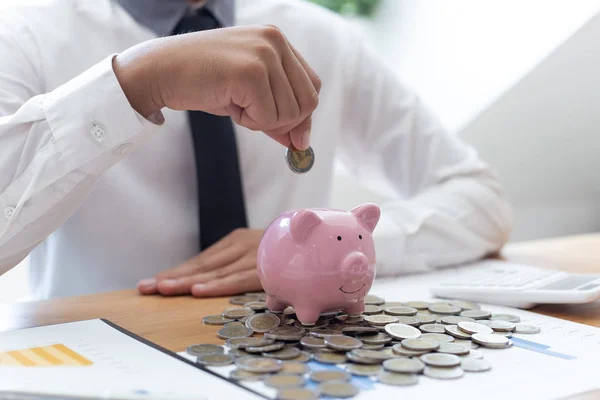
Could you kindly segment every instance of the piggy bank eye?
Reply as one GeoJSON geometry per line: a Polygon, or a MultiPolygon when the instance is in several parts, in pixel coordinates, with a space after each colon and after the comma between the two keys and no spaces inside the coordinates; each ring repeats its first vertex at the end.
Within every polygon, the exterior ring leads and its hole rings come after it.
{"type": "Polygon", "coordinates": [[[340,241],[342,240],[342,237],[341,236],[337,236],[337,240],[340,241]]]}
{"type": "Polygon", "coordinates": [[[362,240],[362,235],[359,234],[359,239],[362,240]]]}

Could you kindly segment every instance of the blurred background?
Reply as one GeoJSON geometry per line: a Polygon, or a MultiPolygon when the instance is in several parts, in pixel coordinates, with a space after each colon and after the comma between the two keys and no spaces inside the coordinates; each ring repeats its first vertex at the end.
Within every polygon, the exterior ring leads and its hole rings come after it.
{"type": "MultiPolygon", "coordinates": [[[[484,159],[492,164],[504,182],[514,206],[516,217],[516,227],[511,240],[518,241],[589,232],[600,231],[600,81],[600,0],[484,0],[311,0],[341,14],[367,37],[373,46],[398,74],[401,80],[416,92],[433,109],[450,132],[461,136],[475,147],[484,159]]],[[[385,201],[386,194],[358,187],[339,165],[332,201],[335,207],[350,208],[362,201],[385,201]]],[[[27,293],[26,261],[0,278],[0,301],[12,301],[27,293]]]]}

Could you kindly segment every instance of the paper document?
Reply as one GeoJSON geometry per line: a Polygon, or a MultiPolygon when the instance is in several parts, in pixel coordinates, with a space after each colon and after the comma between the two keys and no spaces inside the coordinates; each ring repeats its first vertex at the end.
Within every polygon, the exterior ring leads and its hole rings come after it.
{"type": "Polygon", "coordinates": [[[0,395],[3,391],[40,392],[51,394],[72,395],[127,399],[249,399],[262,397],[234,384],[149,345],[116,329],[103,320],[90,320],[0,333],[0,395]]]}
{"type": "MultiPolygon", "coordinates": [[[[541,333],[533,335],[515,334],[511,339],[514,344],[512,348],[499,350],[478,348],[493,365],[489,372],[467,373],[458,380],[436,380],[420,375],[418,385],[405,387],[387,386],[376,382],[375,378],[353,377],[351,382],[360,388],[360,393],[354,398],[361,400],[402,399],[487,399],[556,399],[600,388],[597,365],[600,358],[600,329],[589,326],[549,317],[518,309],[482,304],[482,308],[497,313],[506,313],[519,316],[522,323],[536,325],[542,329],[541,333]]],[[[457,272],[454,268],[440,272],[376,281],[370,293],[382,297],[388,301],[434,300],[427,289],[437,280],[457,272]]],[[[259,382],[242,383],[271,398],[275,398],[276,391],[259,382]]],[[[310,361],[309,366],[312,370],[341,368],[310,361]]],[[[211,368],[217,373],[227,376],[234,366],[211,368]]],[[[309,382],[308,386],[316,386],[309,382]]]]}

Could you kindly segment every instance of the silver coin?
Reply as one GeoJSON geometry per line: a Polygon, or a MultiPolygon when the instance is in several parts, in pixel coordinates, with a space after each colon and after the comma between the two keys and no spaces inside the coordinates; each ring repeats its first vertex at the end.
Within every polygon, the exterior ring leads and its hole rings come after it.
{"type": "Polygon", "coordinates": [[[263,353],[272,352],[283,349],[285,345],[283,342],[278,342],[269,345],[259,346],[253,346],[247,347],[246,346],[245,351],[249,353],[263,353]]]}
{"type": "Polygon", "coordinates": [[[421,325],[424,324],[432,324],[436,323],[436,317],[430,314],[423,313],[422,311],[419,311],[414,317],[418,319],[421,325]]]}
{"type": "Polygon", "coordinates": [[[249,302],[256,301],[257,301],[257,296],[246,295],[243,295],[239,296],[235,296],[230,298],[229,300],[230,304],[239,305],[243,305],[249,302]]]}
{"type": "Polygon", "coordinates": [[[280,360],[271,358],[253,357],[241,357],[243,358],[236,359],[235,363],[238,368],[246,371],[263,373],[280,371],[283,367],[283,362],[280,360]]]}
{"type": "Polygon", "coordinates": [[[473,358],[480,359],[484,358],[483,352],[479,350],[473,349],[471,349],[469,353],[467,355],[463,356],[462,355],[463,359],[468,358],[473,358]]]}
{"type": "Polygon", "coordinates": [[[360,323],[364,321],[364,317],[361,315],[351,315],[344,314],[336,316],[336,320],[350,325],[351,325],[360,323]]]}
{"type": "Polygon", "coordinates": [[[473,309],[468,309],[468,310],[461,311],[460,316],[468,317],[477,320],[485,319],[489,319],[492,315],[491,312],[485,310],[473,309]]]}
{"type": "Polygon", "coordinates": [[[347,381],[351,378],[350,374],[344,371],[340,370],[321,370],[317,371],[312,371],[309,376],[312,381],[320,383],[320,382],[333,381],[347,381]]]}
{"type": "Polygon", "coordinates": [[[379,330],[375,327],[369,326],[349,326],[342,329],[342,333],[347,335],[368,334],[374,334],[378,333],[379,330]]]}
{"type": "Polygon", "coordinates": [[[324,338],[332,335],[336,335],[340,336],[344,334],[340,331],[333,330],[329,329],[315,329],[308,332],[308,335],[319,338],[324,339],[324,338]]]}
{"type": "Polygon", "coordinates": [[[297,358],[300,354],[300,349],[293,347],[284,347],[283,349],[275,351],[269,352],[263,352],[262,355],[263,357],[272,358],[283,360],[287,360],[297,358]]]}
{"type": "Polygon", "coordinates": [[[268,332],[276,328],[280,325],[280,319],[276,315],[268,313],[264,313],[260,314],[256,314],[249,316],[244,325],[255,332],[263,333],[268,332]]]}
{"type": "Polygon", "coordinates": [[[361,348],[361,349],[370,350],[375,350],[382,349],[384,346],[384,344],[373,344],[363,343],[363,345],[361,348]]]}
{"type": "Polygon", "coordinates": [[[265,337],[277,340],[288,341],[298,341],[305,335],[305,330],[297,327],[288,325],[283,325],[285,326],[280,326],[266,333],[265,332],[265,337]]]}
{"type": "Polygon", "coordinates": [[[389,359],[384,361],[382,365],[384,369],[391,372],[402,373],[412,373],[416,374],[420,373],[424,370],[425,366],[423,362],[416,358],[409,358],[400,357],[389,359]]]}
{"type": "Polygon", "coordinates": [[[325,337],[324,341],[327,347],[340,351],[347,351],[360,348],[363,343],[359,340],[355,338],[346,336],[330,336],[326,338],[325,337]]]}
{"type": "Polygon", "coordinates": [[[234,349],[244,349],[248,347],[254,347],[265,346],[273,344],[274,340],[270,339],[250,337],[245,337],[241,338],[236,338],[228,339],[225,343],[227,347],[234,349]]]}
{"type": "Polygon", "coordinates": [[[383,308],[379,306],[370,304],[366,304],[363,313],[365,315],[372,315],[379,314],[383,312],[383,308]]]}
{"type": "Polygon", "coordinates": [[[348,398],[356,396],[359,392],[359,389],[350,383],[342,381],[329,381],[321,383],[318,387],[318,390],[322,396],[329,396],[335,398],[348,398]]]}
{"type": "Polygon", "coordinates": [[[239,322],[233,322],[225,325],[217,332],[217,336],[222,339],[226,340],[227,339],[236,338],[247,337],[252,335],[253,331],[249,329],[243,324],[239,322]]]}
{"type": "Polygon", "coordinates": [[[370,358],[362,357],[351,352],[345,353],[345,357],[350,361],[357,364],[368,365],[372,365],[381,364],[382,360],[370,358]]]}
{"type": "Polygon", "coordinates": [[[230,378],[235,380],[248,381],[262,381],[264,377],[268,375],[264,373],[259,373],[251,372],[239,369],[235,369],[230,372],[229,375],[230,378]]]}
{"type": "Polygon", "coordinates": [[[393,307],[388,307],[384,308],[384,312],[389,315],[396,316],[412,316],[416,315],[418,311],[416,308],[404,306],[391,306],[393,307]]]}
{"type": "Polygon", "coordinates": [[[406,373],[398,373],[387,371],[381,371],[378,375],[378,382],[386,385],[399,386],[409,386],[417,384],[419,380],[418,375],[414,374],[406,373]]]}
{"type": "Polygon", "coordinates": [[[392,323],[385,326],[385,332],[390,336],[397,339],[401,340],[411,338],[417,338],[421,336],[421,331],[418,329],[409,325],[402,324],[396,323],[392,323]]]}
{"type": "Polygon", "coordinates": [[[451,305],[449,304],[430,304],[428,308],[428,310],[432,313],[444,315],[458,315],[461,311],[462,309],[460,307],[451,305]]]}
{"type": "Polygon", "coordinates": [[[391,307],[399,306],[403,306],[405,305],[404,302],[388,302],[386,301],[383,305],[382,307],[384,308],[391,307]]]}
{"type": "Polygon", "coordinates": [[[280,373],[284,374],[288,374],[303,375],[309,372],[310,370],[308,366],[305,363],[293,361],[286,361],[283,363],[283,367],[280,373]]]}
{"type": "Polygon", "coordinates": [[[231,319],[241,319],[241,318],[249,316],[256,313],[252,310],[252,309],[244,307],[240,307],[236,308],[231,308],[227,309],[222,313],[223,317],[231,319]]]}
{"type": "Polygon", "coordinates": [[[430,303],[422,301],[407,301],[409,302],[404,302],[403,305],[406,306],[414,308],[418,310],[427,310],[430,304],[430,303]]]}
{"type": "Polygon", "coordinates": [[[421,323],[419,319],[415,316],[397,316],[398,321],[397,322],[401,324],[404,324],[412,326],[419,326],[421,323]]]}
{"type": "Polygon", "coordinates": [[[493,332],[493,334],[498,335],[499,335],[503,336],[507,338],[511,338],[512,336],[512,332],[493,332]]]}
{"type": "Polygon", "coordinates": [[[255,301],[266,301],[267,297],[266,293],[264,292],[247,292],[249,293],[244,293],[243,297],[244,296],[254,298],[257,300],[255,301]]]}
{"type": "Polygon", "coordinates": [[[541,332],[541,330],[539,327],[531,325],[520,324],[516,324],[514,333],[521,334],[536,334],[541,332]]]}
{"type": "Polygon", "coordinates": [[[520,317],[514,315],[508,314],[493,314],[491,318],[489,319],[496,320],[502,320],[510,322],[515,323],[515,324],[520,322],[520,317]]]}
{"type": "Polygon", "coordinates": [[[449,302],[451,303],[449,304],[460,307],[464,310],[474,310],[481,309],[479,305],[473,302],[460,300],[453,300],[449,302]]]}
{"type": "Polygon", "coordinates": [[[471,334],[464,332],[463,331],[459,329],[457,325],[445,325],[445,332],[450,335],[458,339],[461,339],[470,340],[471,336],[471,334]]]}
{"type": "Polygon", "coordinates": [[[429,366],[442,367],[450,367],[460,365],[461,361],[461,358],[453,354],[435,353],[428,353],[420,356],[421,361],[422,361],[429,366]]]}
{"type": "Polygon", "coordinates": [[[384,304],[385,300],[382,298],[378,296],[370,294],[369,294],[365,296],[364,301],[365,305],[375,305],[379,306],[384,304]]]}
{"type": "Polygon", "coordinates": [[[267,310],[267,307],[266,302],[262,301],[250,301],[252,302],[245,303],[244,306],[245,308],[249,308],[253,310],[254,311],[263,311],[267,310]]]}
{"type": "Polygon", "coordinates": [[[312,356],[315,361],[327,364],[341,364],[346,362],[346,355],[342,353],[317,353],[312,356]]]}
{"type": "Polygon", "coordinates": [[[197,344],[195,345],[191,345],[186,348],[186,353],[190,355],[198,357],[204,354],[223,354],[224,350],[222,346],[213,344],[197,344]]]}
{"type": "Polygon", "coordinates": [[[462,316],[451,315],[447,316],[444,316],[440,318],[442,324],[449,325],[456,325],[460,322],[475,322],[475,319],[462,316]]]}
{"type": "Polygon", "coordinates": [[[311,360],[312,358],[311,354],[305,351],[301,351],[299,355],[295,358],[293,358],[286,361],[288,361],[301,363],[305,363],[311,360]]]}
{"type": "Polygon", "coordinates": [[[464,371],[459,367],[441,367],[427,366],[424,371],[424,375],[434,379],[456,379],[460,378],[464,375],[464,371]]]}
{"type": "Polygon", "coordinates": [[[308,348],[325,348],[326,346],[323,338],[316,337],[312,336],[304,336],[300,341],[300,343],[303,347],[308,348]]]}
{"type": "Polygon", "coordinates": [[[379,314],[377,315],[369,315],[364,317],[364,321],[365,321],[372,325],[379,326],[383,326],[390,323],[397,323],[399,319],[395,316],[389,315],[379,314]]]}
{"type": "Polygon", "coordinates": [[[451,342],[455,340],[452,336],[445,334],[429,333],[425,333],[421,335],[421,338],[430,340],[435,341],[441,343],[451,342]]]}
{"type": "Polygon", "coordinates": [[[249,353],[242,349],[230,349],[228,353],[226,353],[236,358],[247,357],[245,356],[252,357],[258,357],[256,356],[258,355],[249,353]]]}
{"type": "Polygon", "coordinates": [[[315,161],[315,155],[312,147],[308,147],[308,149],[304,150],[299,150],[290,145],[285,152],[285,157],[287,164],[291,171],[295,173],[300,174],[308,172],[313,166],[315,161]]]}
{"type": "Polygon", "coordinates": [[[304,377],[300,375],[277,373],[279,374],[272,375],[265,377],[263,381],[266,386],[277,389],[295,387],[301,387],[304,385],[305,381],[304,377]]]}
{"type": "Polygon", "coordinates": [[[385,360],[395,357],[395,353],[393,351],[379,350],[370,350],[356,349],[346,354],[351,354],[362,359],[367,359],[370,361],[377,361],[380,363],[385,360]]]}
{"type": "Polygon", "coordinates": [[[223,366],[232,364],[234,360],[234,357],[227,354],[204,354],[197,357],[197,363],[208,366],[223,366]]]}
{"type": "Polygon", "coordinates": [[[498,332],[510,332],[514,331],[516,326],[514,323],[502,320],[489,320],[491,321],[486,321],[485,325],[492,329],[493,331],[498,332]]]}
{"type": "Polygon", "coordinates": [[[379,365],[357,364],[350,363],[345,366],[346,371],[353,375],[360,376],[375,376],[381,371],[381,367],[379,365]]]}
{"type": "Polygon", "coordinates": [[[463,345],[452,342],[453,343],[441,343],[438,349],[437,348],[437,352],[458,355],[465,355],[469,354],[470,350],[470,348],[463,345]]]}
{"type": "Polygon", "coordinates": [[[472,334],[472,340],[476,343],[484,347],[501,349],[499,348],[506,348],[512,346],[512,341],[509,339],[501,335],[491,334],[472,334]]]}
{"type": "Polygon", "coordinates": [[[430,340],[421,338],[416,338],[412,339],[406,339],[402,340],[401,345],[405,348],[409,350],[418,351],[432,351],[436,350],[440,347],[440,343],[435,341],[430,340]]]}
{"type": "Polygon", "coordinates": [[[207,325],[224,325],[228,323],[234,322],[236,320],[232,319],[226,318],[221,315],[208,315],[210,316],[203,317],[202,322],[207,325]]]}
{"type": "Polygon", "coordinates": [[[445,325],[441,324],[434,323],[432,324],[428,324],[420,325],[419,328],[422,332],[427,333],[444,333],[445,331],[445,325]]]}
{"type": "Polygon", "coordinates": [[[413,357],[420,356],[424,354],[428,353],[428,351],[417,351],[409,350],[405,348],[400,344],[396,344],[392,346],[392,351],[397,355],[405,357],[413,357]]]}
{"type": "Polygon", "coordinates": [[[295,315],[295,309],[293,307],[289,306],[283,310],[283,314],[288,316],[292,316],[295,315]]]}
{"type": "Polygon", "coordinates": [[[357,339],[358,339],[362,342],[368,344],[383,344],[388,343],[392,341],[392,338],[386,334],[382,333],[379,333],[375,335],[357,335],[357,339]]]}
{"type": "Polygon", "coordinates": [[[277,400],[316,400],[320,397],[318,393],[310,389],[302,388],[288,388],[284,389],[280,389],[277,393],[277,400]]]}
{"type": "Polygon", "coordinates": [[[470,340],[470,338],[467,340],[455,338],[455,339],[452,343],[460,344],[468,348],[472,349],[476,349],[480,347],[478,344],[474,343],[470,340]]]}
{"type": "Polygon", "coordinates": [[[492,328],[489,327],[485,325],[474,322],[459,322],[457,325],[460,330],[464,332],[473,335],[471,334],[482,333],[491,333],[493,332],[492,328]]]}
{"type": "Polygon", "coordinates": [[[491,363],[485,359],[469,358],[464,358],[461,363],[461,367],[464,371],[469,372],[483,372],[491,370],[491,363]]]}

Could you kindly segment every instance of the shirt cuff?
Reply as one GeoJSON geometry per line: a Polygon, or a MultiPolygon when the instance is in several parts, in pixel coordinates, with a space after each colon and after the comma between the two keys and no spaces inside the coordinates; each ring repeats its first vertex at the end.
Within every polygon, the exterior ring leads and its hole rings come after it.
{"type": "Polygon", "coordinates": [[[69,169],[78,169],[102,154],[113,149],[117,149],[122,146],[127,146],[129,152],[135,144],[141,144],[141,140],[130,140],[137,135],[148,136],[159,128],[159,125],[150,121],[161,123],[164,119],[160,112],[145,120],[131,106],[121,87],[113,69],[112,62],[115,55],[111,55],[78,76],[47,94],[44,99],[43,108],[46,118],[58,147],[63,155],[69,169]]]}

